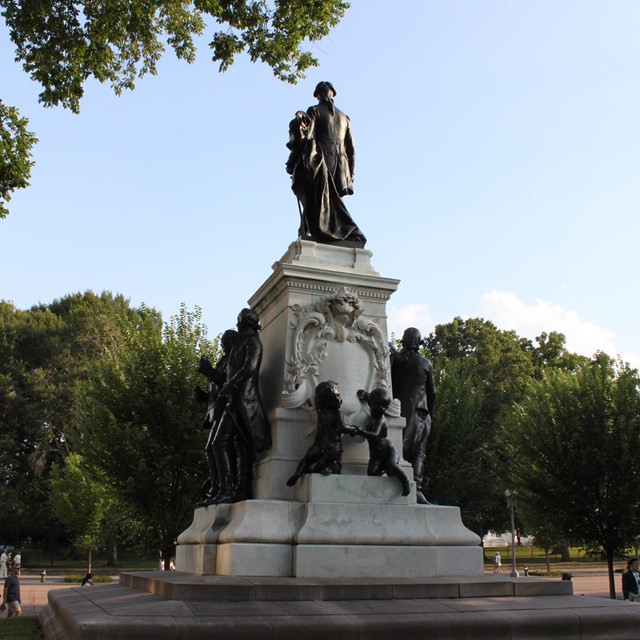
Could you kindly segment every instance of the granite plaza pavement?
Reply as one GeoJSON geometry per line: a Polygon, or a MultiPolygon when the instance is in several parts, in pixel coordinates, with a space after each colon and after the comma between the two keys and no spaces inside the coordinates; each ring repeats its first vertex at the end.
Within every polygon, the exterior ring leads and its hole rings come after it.
{"type": "MultiPolygon", "coordinates": [[[[601,572],[586,572],[563,584],[559,578],[542,580],[534,577],[511,579],[507,574],[485,574],[484,578],[431,578],[423,581],[371,579],[335,581],[287,578],[220,578],[209,576],[198,578],[179,573],[150,571],[125,573],[115,584],[79,587],[65,583],[60,576],[48,576],[44,585],[38,576],[21,577],[24,615],[38,614],[47,631],[46,640],[106,639],[129,640],[202,640],[214,637],[227,639],[312,640],[364,640],[461,639],[532,640],[540,638],[631,640],[640,638],[640,604],[608,599],[608,577],[601,572]]],[[[616,589],[621,578],[616,573],[616,589]]]]}

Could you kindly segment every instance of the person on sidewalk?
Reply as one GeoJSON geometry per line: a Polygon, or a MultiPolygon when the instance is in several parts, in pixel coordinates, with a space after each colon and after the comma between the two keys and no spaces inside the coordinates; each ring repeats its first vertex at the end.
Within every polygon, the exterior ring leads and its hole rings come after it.
{"type": "Polygon", "coordinates": [[[83,578],[81,584],[81,586],[89,585],[92,586],[94,585],[94,581],[93,576],[91,572],[87,572],[83,578]]]}
{"type": "Polygon", "coordinates": [[[493,573],[502,573],[502,568],[501,557],[498,551],[495,555],[494,558],[494,569],[493,573]]]}
{"type": "Polygon", "coordinates": [[[12,567],[16,569],[16,575],[20,577],[21,561],[21,554],[20,550],[17,550],[13,557],[12,562],[12,567]]]}
{"type": "Polygon", "coordinates": [[[0,578],[5,578],[8,576],[7,569],[8,556],[5,548],[0,555],[0,578]]]}
{"type": "Polygon", "coordinates": [[[2,605],[0,606],[1,610],[8,609],[8,617],[17,617],[22,616],[20,590],[20,585],[18,575],[18,570],[14,567],[12,567],[10,574],[5,580],[4,584],[2,605]]]}
{"type": "Polygon", "coordinates": [[[629,600],[631,601],[640,600],[640,574],[637,559],[633,558],[628,561],[627,568],[622,575],[622,588],[624,600],[629,600]]]}

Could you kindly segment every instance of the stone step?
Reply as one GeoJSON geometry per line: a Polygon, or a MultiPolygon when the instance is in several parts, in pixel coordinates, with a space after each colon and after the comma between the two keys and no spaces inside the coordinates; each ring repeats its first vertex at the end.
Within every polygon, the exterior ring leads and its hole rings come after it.
{"type": "Polygon", "coordinates": [[[417,579],[407,578],[320,578],[209,576],[195,576],[181,572],[149,571],[123,573],[120,577],[120,584],[172,600],[227,601],[306,601],[311,600],[324,601],[417,599],[504,597],[571,595],[574,589],[571,581],[553,580],[531,577],[523,578],[495,575],[468,577],[441,577],[417,579]]]}
{"type": "MultiPolygon", "coordinates": [[[[202,590],[207,583],[191,578],[196,591],[189,593],[183,576],[158,577],[129,574],[128,581],[138,581],[159,590],[177,588],[185,595],[196,595],[204,599],[177,599],[120,584],[68,589],[49,592],[49,605],[39,614],[45,640],[84,640],[88,638],[111,640],[209,640],[216,638],[231,640],[327,640],[386,640],[392,638],[407,640],[538,640],[549,638],[568,640],[637,640],[640,635],[640,604],[600,598],[566,595],[489,595],[494,588],[516,593],[530,585],[541,588],[545,581],[530,579],[512,581],[489,577],[484,583],[467,580],[430,580],[426,583],[407,581],[385,581],[351,580],[336,582],[234,578],[208,578],[210,591],[202,590]],[[459,596],[435,598],[424,585],[446,585],[457,586],[459,596]],[[320,594],[333,599],[316,599],[320,594]],[[368,598],[351,599],[359,594],[368,598]]],[[[558,580],[553,587],[567,589],[558,580]]]]}

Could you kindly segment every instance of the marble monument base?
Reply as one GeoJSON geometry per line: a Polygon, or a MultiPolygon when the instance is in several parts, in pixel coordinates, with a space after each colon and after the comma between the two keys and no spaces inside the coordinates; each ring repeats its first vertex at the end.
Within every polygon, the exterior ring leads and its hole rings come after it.
{"type": "Polygon", "coordinates": [[[483,560],[479,537],[463,526],[458,507],[419,505],[415,503],[415,483],[409,496],[401,496],[399,481],[391,478],[348,475],[325,476],[312,474],[303,477],[297,485],[296,500],[252,500],[229,505],[217,505],[195,509],[193,524],[178,537],[176,566],[179,571],[197,575],[326,577],[409,577],[474,576],[483,574],[483,560]]]}
{"type": "Polygon", "coordinates": [[[531,577],[516,579],[501,575],[468,577],[404,578],[357,578],[353,579],[195,576],[166,570],[122,574],[118,584],[49,591],[49,605],[39,614],[45,640],[83,640],[87,639],[132,640],[193,640],[288,640],[301,637],[307,640],[378,640],[390,638],[448,640],[467,638],[478,640],[539,640],[549,638],[568,640],[630,640],[638,638],[640,607],[636,604],[608,599],[572,595],[572,581],[546,580],[531,577]]]}

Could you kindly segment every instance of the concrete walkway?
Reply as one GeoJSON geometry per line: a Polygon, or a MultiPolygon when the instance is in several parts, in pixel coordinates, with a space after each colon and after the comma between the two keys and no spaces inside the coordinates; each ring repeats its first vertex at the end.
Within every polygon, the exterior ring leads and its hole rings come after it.
{"type": "MultiPolygon", "coordinates": [[[[64,581],[64,576],[57,575],[47,576],[42,584],[40,576],[22,575],[20,579],[23,615],[38,615],[42,609],[47,605],[49,591],[62,589],[77,588],[81,585],[77,583],[68,583],[64,581]]],[[[113,576],[113,583],[118,584],[118,576],[113,576]]],[[[89,589],[92,587],[87,586],[83,589],[89,589]]]]}

